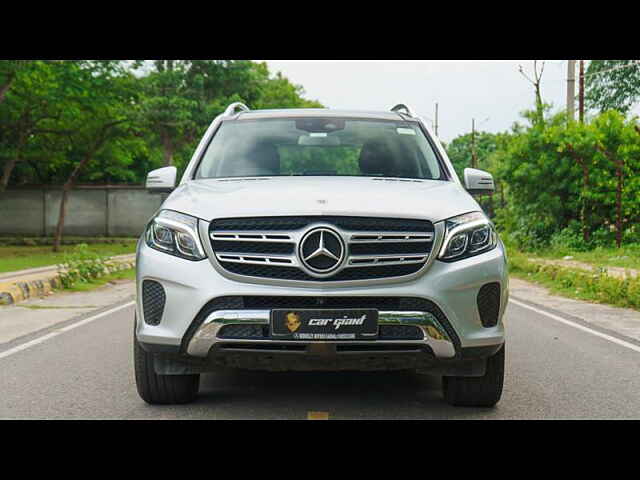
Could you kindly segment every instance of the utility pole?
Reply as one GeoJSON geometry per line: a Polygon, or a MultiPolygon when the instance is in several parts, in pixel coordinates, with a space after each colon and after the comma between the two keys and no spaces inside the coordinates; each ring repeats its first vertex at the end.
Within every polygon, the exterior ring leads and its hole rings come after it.
{"type": "Polygon", "coordinates": [[[472,152],[471,150],[472,158],[472,168],[477,168],[477,159],[475,145],[475,120],[476,119],[472,118],[472,152]]]}
{"type": "Polygon", "coordinates": [[[567,115],[570,120],[574,120],[575,92],[575,60],[568,60],[567,83],[567,115]]]}
{"type": "MultiPolygon", "coordinates": [[[[472,118],[472,126],[471,149],[471,168],[478,168],[478,159],[476,150],[475,133],[475,118],[472,118]]],[[[480,124],[484,123],[490,119],[490,116],[481,121],[480,124]]]]}
{"type": "Polygon", "coordinates": [[[584,124],[584,60],[580,60],[579,63],[579,122],[584,124]]]}
{"type": "Polygon", "coordinates": [[[435,132],[436,138],[438,135],[438,104],[436,101],[435,106],[435,132]]]}

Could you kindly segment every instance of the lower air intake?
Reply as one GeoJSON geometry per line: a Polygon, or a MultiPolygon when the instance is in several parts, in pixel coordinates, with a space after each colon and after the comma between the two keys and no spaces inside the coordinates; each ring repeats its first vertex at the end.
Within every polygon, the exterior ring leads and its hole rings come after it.
{"type": "Polygon", "coordinates": [[[158,325],[160,322],[162,317],[166,299],[166,295],[164,289],[160,283],[152,280],[144,280],[142,286],[142,299],[144,319],[145,323],[152,325],[158,325]]]}
{"type": "Polygon", "coordinates": [[[494,327],[498,321],[500,306],[500,284],[497,282],[482,285],[477,297],[477,304],[480,317],[483,327],[494,327]]]}

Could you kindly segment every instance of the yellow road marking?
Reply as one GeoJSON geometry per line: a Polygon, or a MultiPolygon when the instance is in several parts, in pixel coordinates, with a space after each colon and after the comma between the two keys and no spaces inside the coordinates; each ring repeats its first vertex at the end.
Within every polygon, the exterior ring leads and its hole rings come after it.
{"type": "Polygon", "coordinates": [[[307,420],[328,420],[329,416],[328,412],[319,412],[310,411],[307,415],[307,420]]]}

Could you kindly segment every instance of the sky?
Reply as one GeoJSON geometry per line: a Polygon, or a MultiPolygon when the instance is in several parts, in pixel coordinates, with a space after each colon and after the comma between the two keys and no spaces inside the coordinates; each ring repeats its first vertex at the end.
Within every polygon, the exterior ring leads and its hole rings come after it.
{"type": "MultiPolygon", "coordinates": [[[[281,71],[292,83],[303,85],[306,98],[317,100],[328,108],[364,110],[387,110],[399,103],[405,103],[423,118],[433,121],[435,116],[435,103],[438,102],[438,135],[447,143],[457,136],[471,131],[472,118],[475,118],[476,129],[495,133],[508,130],[516,120],[524,123],[519,114],[524,110],[534,108],[534,88],[519,72],[519,65],[533,79],[533,60],[485,61],[384,61],[266,60],[271,72],[281,71]]],[[[553,105],[552,112],[566,108],[567,64],[566,60],[548,60],[545,64],[541,87],[543,101],[553,105]]],[[[636,108],[633,113],[640,113],[640,108],[636,108]]]]}

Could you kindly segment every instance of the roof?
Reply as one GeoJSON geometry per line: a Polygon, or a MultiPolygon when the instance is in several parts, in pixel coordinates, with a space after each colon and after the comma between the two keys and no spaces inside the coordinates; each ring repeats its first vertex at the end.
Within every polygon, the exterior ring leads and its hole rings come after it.
{"type": "Polygon", "coordinates": [[[241,112],[233,117],[234,120],[249,120],[265,118],[318,117],[337,117],[360,118],[387,120],[403,120],[407,121],[416,120],[404,115],[389,111],[369,111],[345,110],[315,108],[311,109],[286,109],[252,110],[245,112],[241,112]]]}

